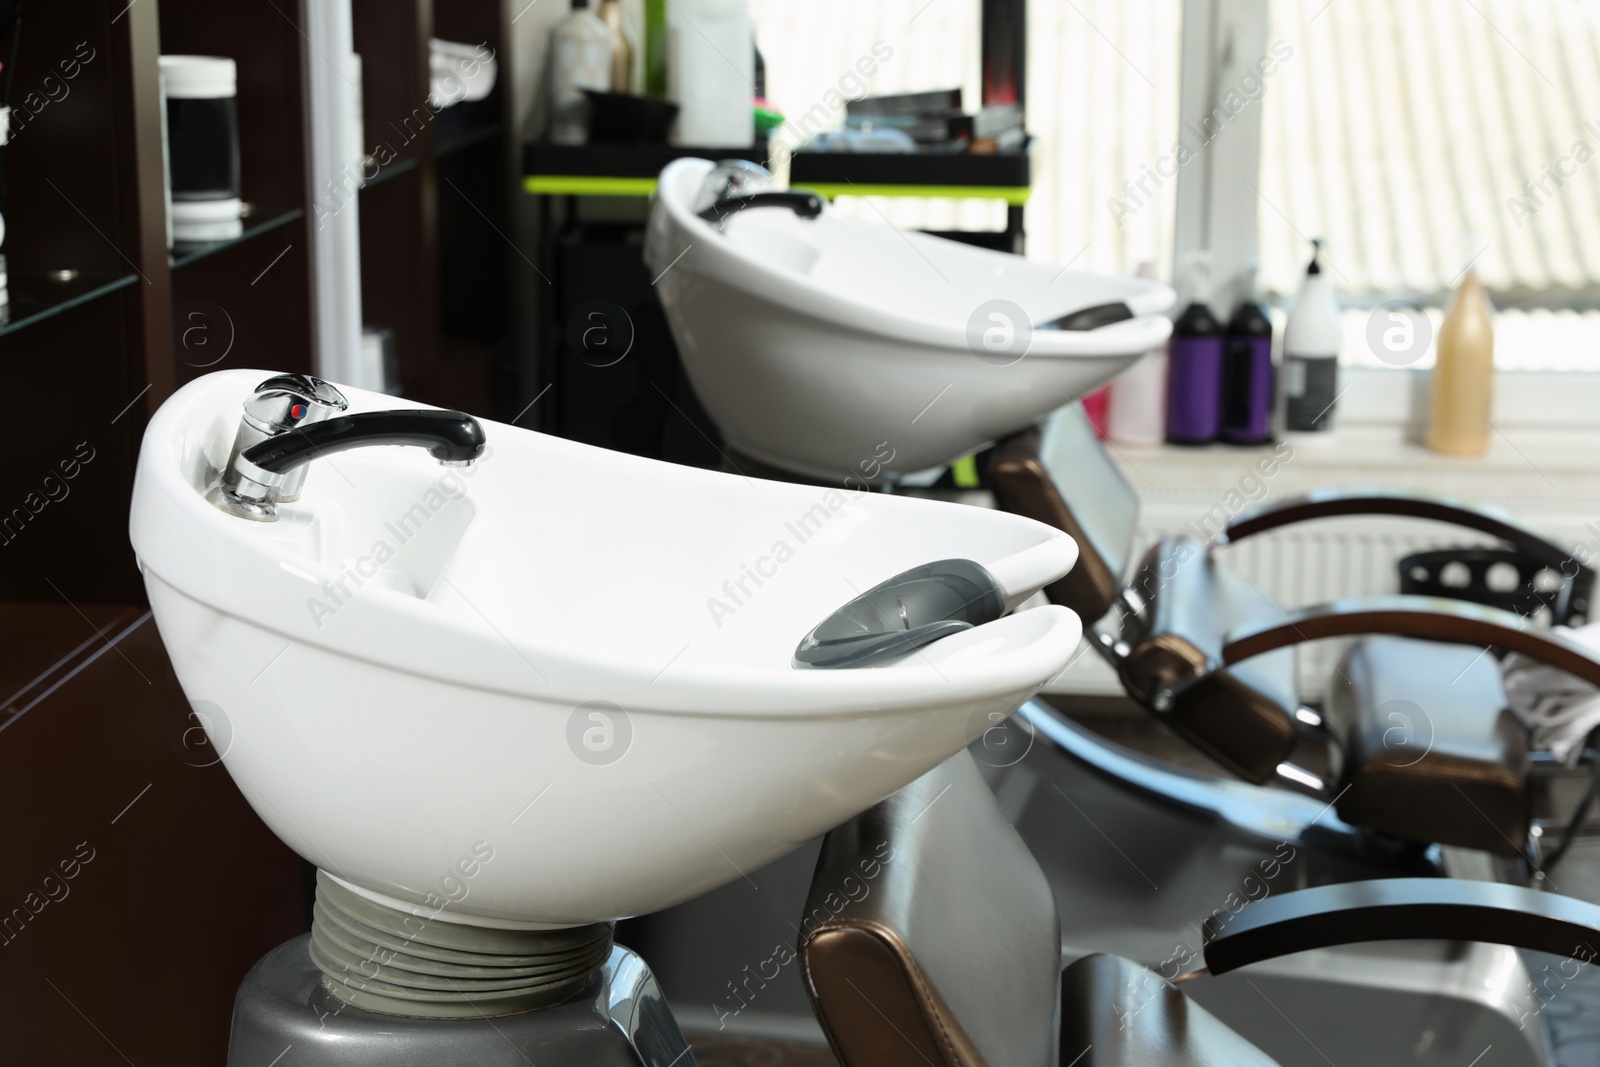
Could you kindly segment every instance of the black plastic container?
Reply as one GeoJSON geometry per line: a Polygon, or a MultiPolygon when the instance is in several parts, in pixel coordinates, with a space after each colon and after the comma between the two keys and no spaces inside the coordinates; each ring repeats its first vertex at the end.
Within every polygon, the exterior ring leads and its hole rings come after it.
{"type": "Polygon", "coordinates": [[[1242,444],[1262,443],[1271,440],[1275,394],[1272,355],[1273,327],[1267,309],[1257,300],[1253,298],[1244,301],[1236,308],[1229,320],[1223,358],[1221,395],[1222,403],[1220,435],[1224,441],[1242,444]]]}

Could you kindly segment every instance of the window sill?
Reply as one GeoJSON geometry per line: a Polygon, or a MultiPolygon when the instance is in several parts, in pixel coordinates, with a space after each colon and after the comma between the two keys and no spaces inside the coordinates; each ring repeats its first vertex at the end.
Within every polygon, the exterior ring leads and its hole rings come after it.
{"type": "Polygon", "coordinates": [[[1600,468],[1592,458],[1600,448],[1600,431],[1568,437],[1554,432],[1497,434],[1488,452],[1479,458],[1438,455],[1407,437],[1400,427],[1346,426],[1324,436],[1294,435],[1270,445],[1247,447],[1226,446],[1135,448],[1112,444],[1112,453],[1131,484],[1141,493],[1212,496],[1236,489],[1247,496],[1260,496],[1262,484],[1274,499],[1322,488],[1376,486],[1445,495],[1504,506],[1544,501],[1570,503],[1577,499],[1600,501],[1600,468]]]}
{"type": "Polygon", "coordinates": [[[1294,435],[1274,445],[1132,448],[1114,444],[1112,450],[1129,481],[1142,493],[1213,496],[1234,488],[1274,452],[1285,457],[1264,480],[1273,497],[1327,487],[1383,486],[1454,496],[1487,504],[1582,499],[1600,501],[1600,420],[1600,375],[1577,372],[1502,372],[1497,374],[1491,419],[1495,430],[1489,451],[1479,458],[1437,455],[1421,444],[1427,420],[1429,376],[1424,370],[1344,368],[1334,430],[1325,435],[1294,435]]]}
{"type": "MultiPolygon", "coordinates": [[[[1495,373],[1492,410],[1488,413],[1497,430],[1510,434],[1521,445],[1520,432],[1568,435],[1562,439],[1600,441],[1600,373],[1580,371],[1542,371],[1500,370],[1495,373]]],[[[1341,366],[1341,382],[1336,422],[1344,426],[1406,427],[1412,439],[1420,439],[1428,418],[1431,371],[1423,369],[1341,366]]]]}

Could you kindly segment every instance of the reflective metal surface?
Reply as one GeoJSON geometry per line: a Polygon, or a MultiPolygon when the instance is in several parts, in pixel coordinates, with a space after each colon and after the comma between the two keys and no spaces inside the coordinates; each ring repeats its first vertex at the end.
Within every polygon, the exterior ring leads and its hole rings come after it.
{"type": "MultiPolygon", "coordinates": [[[[240,483],[235,463],[242,452],[272,437],[298,427],[314,424],[346,410],[349,402],[333,384],[310,375],[284,374],[267,379],[258,386],[246,403],[228,463],[223,472],[223,485],[234,487],[240,483]]],[[[291,472],[277,487],[277,501],[291,502],[297,499],[307,474],[303,469],[291,472]]]]}
{"type": "Polygon", "coordinates": [[[440,1067],[453,1064],[496,1067],[692,1067],[695,1061],[649,969],[638,955],[619,945],[581,994],[565,1003],[519,1014],[452,1020],[420,1019],[374,1014],[349,1006],[332,995],[308,953],[309,934],[275,948],[250,971],[237,994],[227,1067],[440,1067]]]}
{"type": "MultiPolygon", "coordinates": [[[[1437,851],[1395,855],[1338,820],[1325,801],[1177,769],[1109,742],[1036,701],[1018,714],[1004,747],[971,747],[1000,803],[1049,877],[1060,909],[1064,958],[1100,951],[1128,956],[1171,978],[1200,966],[1204,922],[1213,917],[1224,923],[1248,901],[1295,889],[1363,878],[1441,873],[1437,851]]],[[[1553,1063],[1544,1026],[1529,998],[1531,975],[1518,951],[1499,946],[1427,941],[1377,944],[1307,952],[1184,984],[1183,991],[1280,1062],[1293,1065],[1360,1064],[1364,1067],[1462,1067],[1492,1044],[1493,1052],[1481,1062],[1540,1067],[1553,1063]]]]}

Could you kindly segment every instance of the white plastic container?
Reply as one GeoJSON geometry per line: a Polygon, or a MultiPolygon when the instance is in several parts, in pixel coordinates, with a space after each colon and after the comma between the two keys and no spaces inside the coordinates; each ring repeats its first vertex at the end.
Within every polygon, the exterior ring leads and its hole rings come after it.
{"type": "MultiPolygon", "coordinates": [[[[1135,447],[1159,447],[1165,439],[1165,409],[1167,364],[1165,348],[1149,352],[1110,383],[1107,416],[1107,437],[1118,444],[1135,447]]],[[[1143,262],[1135,274],[1145,280],[1155,280],[1154,263],[1143,262]]]]}
{"type": "Polygon", "coordinates": [[[609,30],[589,7],[587,0],[572,0],[573,10],[554,30],[551,38],[550,75],[550,124],[549,139],[553,144],[586,144],[588,107],[582,89],[606,91],[610,88],[611,47],[609,30]]]}
{"type": "Polygon", "coordinates": [[[168,191],[170,196],[170,239],[181,243],[227,240],[242,233],[238,128],[236,105],[237,66],[232,58],[184,55],[165,55],[158,57],[163,99],[163,127],[168,191]]]}
{"type": "Polygon", "coordinates": [[[1144,448],[1157,448],[1164,442],[1167,360],[1165,351],[1149,352],[1111,383],[1107,419],[1107,435],[1112,441],[1121,445],[1144,448]]]}
{"type": "Polygon", "coordinates": [[[707,147],[745,147],[754,143],[755,133],[752,105],[754,94],[754,46],[747,0],[674,0],[667,9],[668,64],[669,98],[681,108],[668,139],[674,144],[707,147]]]}
{"type": "Polygon", "coordinates": [[[1284,338],[1281,374],[1284,405],[1285,432],[1293,434],[1324,435],[1332,428],[1338,394],[1338,361],[1341,339],[1340,310],[1331,281],[1321,265],[1321,243],[1313,241],[1315,249],[1301,292],[1288,318],[1284,338]]]}

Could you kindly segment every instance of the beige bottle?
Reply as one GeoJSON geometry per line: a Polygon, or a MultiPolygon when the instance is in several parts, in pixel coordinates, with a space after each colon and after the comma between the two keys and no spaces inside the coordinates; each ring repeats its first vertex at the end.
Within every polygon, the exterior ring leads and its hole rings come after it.
{"type": "Polygon", "coordinates": [[[1475,456],[1484,454],[1490,445],[1494,339],[1492,310],[1477,273],[1469,268],[1442,323],[1437,342],[1437,359],[1431,382],[1431,420],[1425,444],[1434,451],[1457,456],[1475,456]]]}
{"type": "Polygon", "coordinates": [[[633,78],[634,56],[637,49],[632,30],[626,20],[621,0],[601,0],[598,16],[608,29],[612,51],[611,72],[611,92],[616,93],[630,93],[634,91],[633,78]]]}

